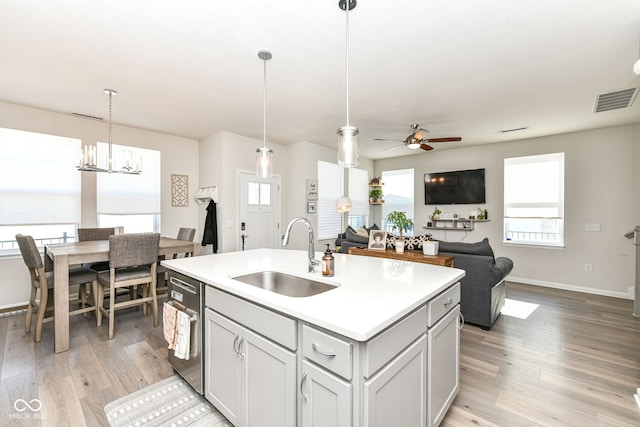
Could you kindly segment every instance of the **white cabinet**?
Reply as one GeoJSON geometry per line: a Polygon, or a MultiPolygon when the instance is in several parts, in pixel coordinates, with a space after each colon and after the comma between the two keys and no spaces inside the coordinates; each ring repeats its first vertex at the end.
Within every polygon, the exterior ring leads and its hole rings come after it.
{"type": "Polygon", "coordinates": [[[302,378],[300,384],[300,392],[302,404],[302,427],[348,427],[352,425],[352,412],[353,408],[352,397],[352,384],[304,359],[302,366],[302,378]]]}
{"type": "Polygon", "coordinates": [[[257,334],[235,322],[207,308],[205,318],[206,323],[205,330],[206,355],[205,364],[205,396],[210,401],[237,427],[248,426],[294,427],[296,416],[295,398],[296,354],[257,334]]]}
{"type": "Polygon", "coordinates": [[[205,396],[236,427],[295,427],[297,422],[303,427],[335,427],[438,426],[456,395],[459,387],[459,311],[460,289],[457,283],[445,290],[366,342],[357,341],[301,320],[297,320],[212,287],[206,289],[204,356],[205,360],[205,396]]]}
{"type": "Polygon", "coordinates": [[[427,389],[425,380],[427,373],[427,337],[423,335],[364,384],[364,425],[368,427],[409,426],[425,426],[427,418],[427,389]]]}
{"type": "Polygon", "coordinates": [[[459,305],[455,305],[453,309],[428,330],[427,334],[428,340],[428,371],[427,378],[428,388],[427,392],[428,396],[427,400],[429,419],[429,426],[435,426],[439,425],[454,400],[459,388],[459,326],[460,310],[459,305]]]}

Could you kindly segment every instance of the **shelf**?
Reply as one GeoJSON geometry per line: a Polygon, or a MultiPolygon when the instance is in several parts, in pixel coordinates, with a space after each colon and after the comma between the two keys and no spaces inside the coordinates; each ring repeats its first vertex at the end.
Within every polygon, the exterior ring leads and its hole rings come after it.
{"type": "Polygon", "coordinates": [[[476,223],[488,222],[491,220],[480,220],[458,219],[438,219],[436,220],[432,220],[432,226],[423,225],[423,228],[430,230],[443,230],[466,231],[473,231],[476,223]]]}

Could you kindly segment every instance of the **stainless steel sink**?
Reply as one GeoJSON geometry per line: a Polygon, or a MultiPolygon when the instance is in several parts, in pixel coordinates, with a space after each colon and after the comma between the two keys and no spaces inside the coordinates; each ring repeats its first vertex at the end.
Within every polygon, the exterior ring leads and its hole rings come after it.
{"type": "Polygon", "coordinates": [[[333,289],[338,286],[302,277],[295,276],[284,273],[273,271],[262,271],[233,277],[232,279],[276,293],[292,297],[307,297],[322,293],[333,289]]]}

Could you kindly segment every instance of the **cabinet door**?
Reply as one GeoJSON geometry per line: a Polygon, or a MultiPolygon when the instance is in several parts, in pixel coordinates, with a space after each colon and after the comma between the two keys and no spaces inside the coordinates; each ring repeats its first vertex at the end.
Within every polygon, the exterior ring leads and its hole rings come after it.
{"type": "Polygon", "coordinates": [[[241,327],[237,324],[207,308],[205,314],[205,340],[206,346],[205,373],[205,396],[233,425],[239,425],[242,407],[242,395],[241,391],[242,381],[242,362],[237,351],[241,337],[241,327]]]}
{"type": "Polygon", "coordinates": [[[303,376],[300,383],[300,392],[302,396],[302,427],[351,427],[352,411],[352,385],[349,383],[305,360],[303,364],[303,376]]]}
{"type": "Polygon", "coordinates": [[[458,305],[434,325],[428,332],[428,410],[430,426],[437,426],[441,422],[454,399],[459,387],[459,305],[458,305]]]}
{"type": "Polygon", "coordinates": [[[427,368],[427,336],[423,335],[364,384],[364,425],[371,427],[402,426],[425,426],[427,421],[427,386],[426,382],[427,368]]]}
{"type": "Polygon", "coordinates": [[[242,332],[243,339],[240,351],[243,356],[243,394],[245,409],[243,422],[244,426],[285,427],[295,427],[296,417],[296,358],[295,354],[244,328],[242,332]]]}

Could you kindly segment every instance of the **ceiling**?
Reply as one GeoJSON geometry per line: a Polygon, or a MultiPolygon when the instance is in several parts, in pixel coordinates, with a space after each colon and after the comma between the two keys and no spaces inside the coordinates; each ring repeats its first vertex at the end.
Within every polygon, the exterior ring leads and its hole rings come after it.
{"type": "MultiPolygon", "coordinates": [[[[102,88],[114,88],[119,94],[113,101],[113,123],[202,140],[222,130],[262,140],[263,124],[263,62],[256,56],[259,49],[270,49],[274,58],[267,63],[267,142],[285,144],[307,141],[335,147],[337,128],[346,124],[345,66],[346,14],[337,7],[338,0],[193,1],[77,0],[37,1],[0,0],[0,101],[60,112],[107,118],[107,98],[102,88]]],[[[361,0],[350,14],[350,123],[360,129],[360,155],[375,159],[418,153],[428,156],[426,151],[411,152],[403,148],[385,152],[394,142],[374,142],[374,138],[405,139],[413,122],[429,130],[428,138],[459,136],[462,142],[432,144],[439,150],[640,122],[640,100],[631,107],[594,114],[595,97],[603,93],[640,86],[640,79],[631,69],[640,56],[640,0],[490,0],[405,0],[401,1],[361,0]],[[498,131],[523,127],[527,130],[504,133],[498,131]]]]}

